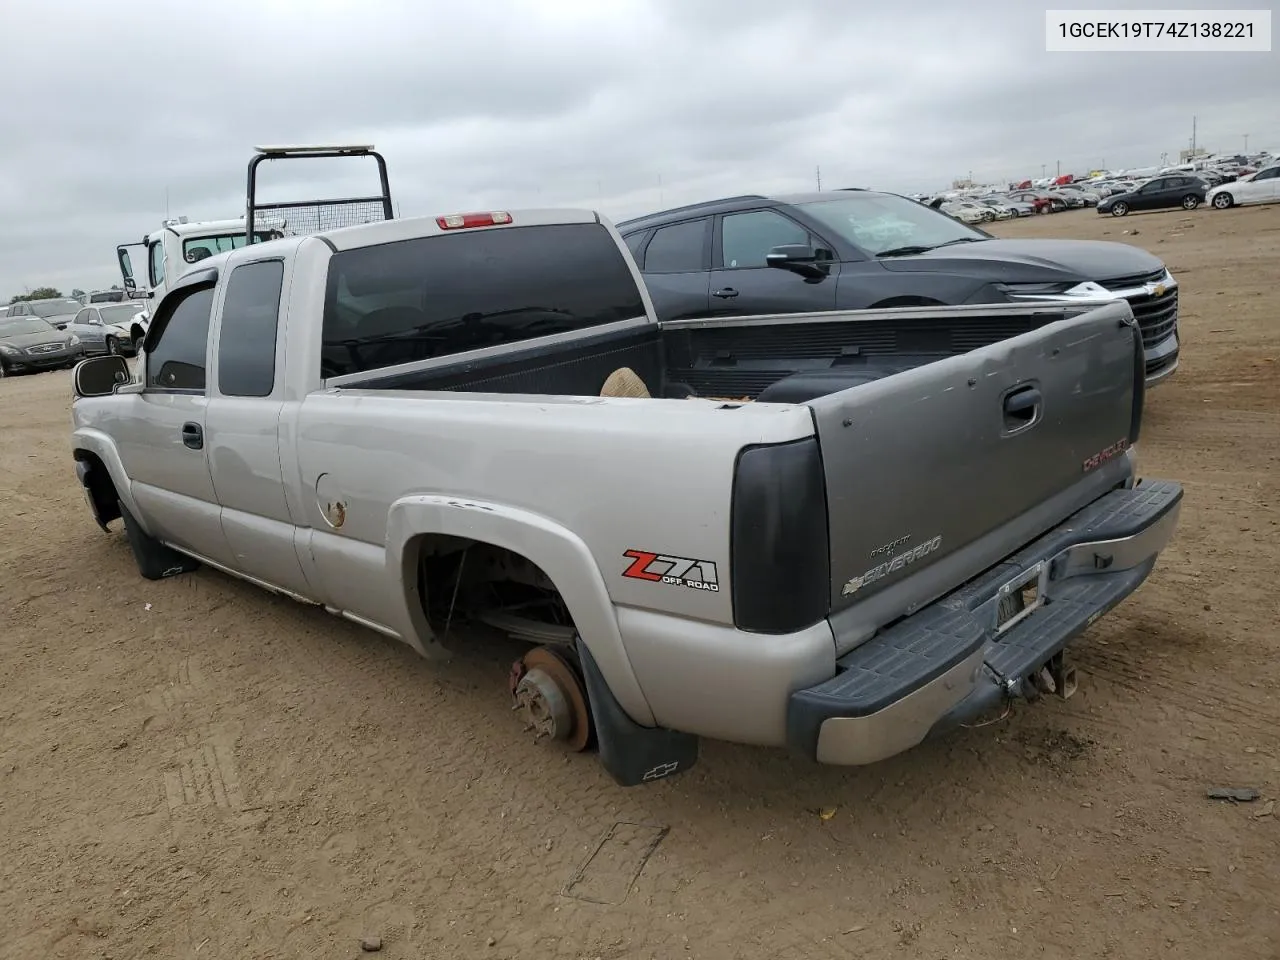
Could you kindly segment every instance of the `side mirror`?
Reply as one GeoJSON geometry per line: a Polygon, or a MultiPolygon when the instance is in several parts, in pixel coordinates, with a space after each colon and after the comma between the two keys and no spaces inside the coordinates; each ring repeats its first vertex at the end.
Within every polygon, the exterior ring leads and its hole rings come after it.
{"type": "Polygon", "coordinates": [[[793,264],[802,263],[814,263],[817,259],[816,252],[809,246],[805,244],[791,244],[773,247],[766,256],[766,262],[769,266],[785,268],[793,264]]]}
{"type": "Polygon", "coordinates": [[[117,355],[110,355],[82,360],[76,366],[73,373],[73,391],[76,398],[107,396],[115,392],[115,387],[132,382],[132,374],[125,358],[117,355]]]}
{"type": "Polygon", "coordinates": [[[828,275],[827,267],[820,265],[818,251],[806,244],[790,244],[773,247],[766,255],[766,263],[769,267],[785,269],[811,280],[821,279],[828,275]]]}

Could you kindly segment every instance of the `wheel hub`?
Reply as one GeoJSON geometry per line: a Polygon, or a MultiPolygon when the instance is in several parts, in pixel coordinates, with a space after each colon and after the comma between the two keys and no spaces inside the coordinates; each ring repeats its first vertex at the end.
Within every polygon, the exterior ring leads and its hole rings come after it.
{"type": "Polygon", "coordinates": [[[572,727],[572,717],[566,695],[546,672],[537,667],[525,673],[518,684],[515,693],[516,704],[527,723],[534,730],[536,739],[549,738],[556,740],[567,739],[572,727]]]}
{"type": "Polygon", "coordinates": [[[590,738],[591,722],[583,686],[575,670],[562,656],[543,646],[531,651],[512,666],[512,710],[524,720],[526,729],[534,733],[535,742],[546,739],[559,741],[576,751],[584,750],[590,738]]]}

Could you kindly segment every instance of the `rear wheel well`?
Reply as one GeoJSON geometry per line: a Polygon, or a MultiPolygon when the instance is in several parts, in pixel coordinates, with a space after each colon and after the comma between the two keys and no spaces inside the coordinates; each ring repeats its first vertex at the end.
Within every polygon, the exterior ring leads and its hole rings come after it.
{"type": "Polygon", "coordinates": [[[105,525],[121,517],[119,496],[106,465],[96,453],[78,448],[73,455],[77,462],[85,464],[89,468],[86,479],[87,491],[92,499],[99,519],[105,525]]]}
{"type": "Polygon", "coordinates": [[[482,541],[445,534],[424,534],[413,542],[420,610],[433,634],[446,644],[449,631],[463,623],[482,623],[525,642],[571,648],[576,632],[573,619],[557,586],[537,564],[518,552],[482,541]]]}

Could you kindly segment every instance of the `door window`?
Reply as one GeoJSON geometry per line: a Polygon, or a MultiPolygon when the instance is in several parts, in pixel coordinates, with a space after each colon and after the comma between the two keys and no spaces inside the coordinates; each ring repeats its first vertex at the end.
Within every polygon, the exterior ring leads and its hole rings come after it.
{"type": "Polygon", "coordinates": [[[707,220],[703,219],[664,227],[656,231],[646,250],[643,270],[647,273],[687,273],[705,270],[705,247],[707,220]]]}
{"type": "Polygon", "coordinates": [[[648,231],[640,231],[623,238],[633,258],[639,263],[640,261],[640,252],[645,239],[648,235],[648,231]]]}
{"type": "Polygon", "coordinates": [[[809,235],[806,230],[788,218],[772,210],[762,210],[723,216],[721,229],[722,243],[722,261],[726,269],[743,268],[759,268],[767,266],[766,256],[771,248],[782,245],[800,244],[805,245],[809,243],[809,235]]]}
{"type": "Polygon", "coordinates": [[[87,308],[78,312],[73,321],[73,323],[77,325],[83,325],[89,323],[90,312],[87,308]]]}
{"type": "Polygon", "coordinates": [[[213,285],[195,289],[182,295],[181,299],[157,318],[158,338],[151,348],[146,360],[147,376],[146,386],[153,389],[187,391],[203,391],[205,387],[206,358],[211,310],[213,302],[213,285]]]}
{"type": "Polygon", "coordinates": [[[1280,178],[1280,167],[1272,167],[1260,171],[1253,177],[1253,182],[1263,181],[1267,180],[1280,178]]]}
{"type": "Polygon", "coordinates": [[[270,395],[274,386],[277,331],[284,268],[283,261],[273,260],[246,264],[236,267],[229,277],[218,338],[218,390],[225,396],[265,397],[270,395]]]}
{"type": "Polygon", "coordinates": [[[149,248],[149,280],[152,287],[160,285],[164,280],[165,270],[163,242],[152,242],[149,248]]]}

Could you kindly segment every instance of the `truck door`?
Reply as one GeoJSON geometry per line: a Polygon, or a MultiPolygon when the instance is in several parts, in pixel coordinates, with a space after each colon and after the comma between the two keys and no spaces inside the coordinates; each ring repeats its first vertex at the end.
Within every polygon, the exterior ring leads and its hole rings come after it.
{"type": "Polygon", "coordinates": [[[277,370],[284,355],[281,309],[288,278],[287,264],[278,257],[236,264],[224,285],[225,292],[216,320],[213,340],[215,347],[206,420],[207,440],[214,491],[222,509],[221,520],[235,570],[309,600],[323,599],[310,585],[295,546],[296,526],[288,505],[280,451],[284,383],[277,370]]]}
{"type": "Polygon", "coordinates": [[[135,500],[153,536],[219,564],[230,565],[231,555],[223,532],[209,466],[205,432],[207,400],[206,375],[214,284],[213,276],[189,285],[162,304],[149,335],[155,336],[144,362],[142,389],[125,393],[131,402],[121,405],[121,421],[111,426],[135,500]]]}

